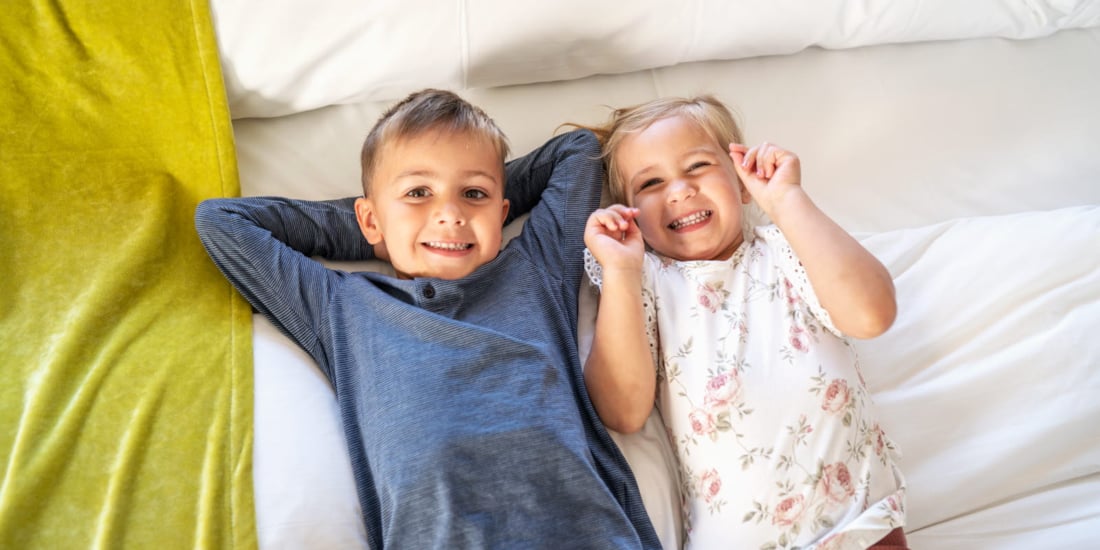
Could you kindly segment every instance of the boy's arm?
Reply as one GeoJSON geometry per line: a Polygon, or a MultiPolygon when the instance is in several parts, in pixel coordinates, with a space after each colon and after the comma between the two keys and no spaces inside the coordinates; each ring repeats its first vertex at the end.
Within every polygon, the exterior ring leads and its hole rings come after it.
{"type": "Polygon", "coordinates": [[[895,288],[888,270],[864,247],[816,206],[800,185],[800,165],[797,155],[766,143],[748,150],[740,146],[731,146],[731,154],[738,174],[753,196],[780,229],[803,266],[819,302],[828,313],[835,327],[845,334],[858,338],[871,338],[885,332],[894,321],[896,314],[895,288]]]}
{"type": "Polygon", "coordinates": [[[321,256],[336,260],[363,260],[372,257],[372,250],[359,231],[352,207],[354,199],[320,202],[302,201],[280,198],[241,198],[237,199],[210,199],[199,204],[195,214],[196,229],[202,242],[215,264],[257,311],[265,315],[324,367],[316,330],[332,286],[343,273],[329,270],[308,256],[321,256]]]}
{"type": "Polygon", "coordinates": [[[598,210],[591,215],[585,230],[585,241],[589,249],[600,263],[600,294],[594,334],[590,352],[584,367],[585,383],[595,409],[606,426],[622,433],[632,433],[642,429],[653,408],[656,390],[656,377],[653,358],[649,349],[645,313],[642,299],[644,246],[638,227],[632,221],[638,210],[619,205],[614,205],[606,209],[598,210]]]}
{"type": "Polygon", "coordinates": [[[583,232],[588,215],[598,207],[604,174],[599,143],[594,134],[587,130],[575,130],[552,138],[543,145],[527,154],[507,163],[505,197],[511,202],[506,224],[529,211],[531,215],[524,230],[524,238],[534,240],[548,266],[556,269],[563,264],[576,264],[578,272],[583,248],[583,232]]]}

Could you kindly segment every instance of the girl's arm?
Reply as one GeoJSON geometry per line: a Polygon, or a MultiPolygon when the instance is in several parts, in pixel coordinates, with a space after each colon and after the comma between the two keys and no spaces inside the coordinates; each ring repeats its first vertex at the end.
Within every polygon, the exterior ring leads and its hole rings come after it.
{"type": "Polygon", "coordinates": [[[836,328],[847,335],[858,338],[870,338],[880,335],[890,327],[896,315],[895,291],[891,276],[884,266],[857,241],[816,206],[800,185],[800,162],[796,155],[772,144],[765,143],[750,149],[738,144],[730,145],[730,153],[738,174],[752,196],[779,228],[802,264],[820,304],[827,310],[836,328]]]}
{"type": "Polygon", "coordinates": [[[602,267],[602,283],[592,347],[584,368],[586,386],[596,410],[605,426],[622,433],[634,433],[643,427],[654,405],[656,386],[655,369],[649,347],[642,298],[642,271],[644,248],[640,232],[633,220],[638,210],[619,205],[614,205],[606,209],[597,210],[590,216],[585,228],[585,243],[602,267]]]}

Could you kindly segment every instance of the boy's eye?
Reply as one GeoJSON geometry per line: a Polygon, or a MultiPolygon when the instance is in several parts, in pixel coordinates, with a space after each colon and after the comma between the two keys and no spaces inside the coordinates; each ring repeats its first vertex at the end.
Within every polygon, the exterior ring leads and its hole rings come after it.
{"type": "Polygon", "coordinates": [[[464,197],[471,199],[481,199],[488,198],[489,195],[484,191],[480,189],[469,189],[464,192],[464,197]]]}
{"type": "Polygon", "coordinates": [[[429,196],[429,191],[425,188],[415,188],[408,191],[406,194],[407,197],[418,198],[423,198],[429,196]]]}

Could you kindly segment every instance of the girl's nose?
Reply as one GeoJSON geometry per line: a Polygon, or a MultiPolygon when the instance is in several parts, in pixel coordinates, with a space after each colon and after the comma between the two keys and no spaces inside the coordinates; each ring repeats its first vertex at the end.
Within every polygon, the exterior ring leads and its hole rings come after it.
{"type": "Polygon", "coordinates": [[[679,178],[669,181],[667,198],[669,202],[680,202],[694,196],[695,192],[695,187],[686,180],[679,178]]]}

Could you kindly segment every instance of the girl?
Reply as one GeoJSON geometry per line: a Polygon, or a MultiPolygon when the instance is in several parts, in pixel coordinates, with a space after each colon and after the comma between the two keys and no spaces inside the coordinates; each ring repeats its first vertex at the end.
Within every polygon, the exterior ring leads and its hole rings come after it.
{"type": "Polygon", "coordinates": [[[593,129],[602,140],[614,205],[591,214],[586,227],[586,268],[601,291],[593,345],[585,370],[586,387],[603,422],[618,432],[640,430],[656,401],[679,458],[686,548],[904,548],[904,481],[895,464],[895,449],[877,422],[854,352],[844,337],[871,338],[890,327],[897,311],[891,276],[880,262],[813,204],[801,186],[799,157],[771,143],[746,149],[730,112],[713,97],[659,100],[615,111],[606,126],[593,129]],[[775,224],[745,231],[743,205],[754,200],[775,224]]]}

